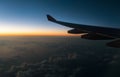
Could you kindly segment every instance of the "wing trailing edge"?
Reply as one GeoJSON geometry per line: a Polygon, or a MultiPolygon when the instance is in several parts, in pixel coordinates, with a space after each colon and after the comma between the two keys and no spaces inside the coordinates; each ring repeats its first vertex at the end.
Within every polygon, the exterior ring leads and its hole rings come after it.
{"type": "Polygon", "coordinates": [[[115,40],[106,44],[107,46],[116,48],[120,48],[120,39],[116,40],[115,40]]]}

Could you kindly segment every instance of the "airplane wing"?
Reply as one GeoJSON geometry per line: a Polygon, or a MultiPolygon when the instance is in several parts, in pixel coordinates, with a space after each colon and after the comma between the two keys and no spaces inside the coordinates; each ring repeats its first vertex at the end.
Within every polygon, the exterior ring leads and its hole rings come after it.
{"type": "MultiPolygon", "coordinates": [[[[66,22],[61,21],[57,20],[51,16],[49,15],[47,15],[48,20],[55,23],[68,27],[73,28],[73,29],[68,31],[68,33],[75,34],[83,34],[83,33],[85,34],[80,37],[84,39],[95,40],[109,40],[113,39],[120,38],[120,29],[116,28],[104,27],[96,26],[88,25],[78,24],[66,22]]],[[[120,47],[120,40],[118,44],[118,39],[117,42],[115,41],[109,43],[106,45],[113,47],[120,47]]]]}

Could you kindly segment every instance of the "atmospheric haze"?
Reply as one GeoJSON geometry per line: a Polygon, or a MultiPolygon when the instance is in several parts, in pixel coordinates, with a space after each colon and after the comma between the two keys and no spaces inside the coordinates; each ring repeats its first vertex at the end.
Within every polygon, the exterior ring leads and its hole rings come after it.
{"type": "Polygon", "coordinates": [[[90,76],[95,77],[103,77],[103,76],[107,77],[111,77],[115,76],[118,77],[120,76],[118,70],[119,72],[120,64],[119,60],[120,58],[120,49],[108,47],[102,44],[104,44],[109,41],[92,41],[88,40],[80,39],[80,37],[72,37],[68,36],[64,37],[58,36],[60,37],[54,36],[56,37],[52,37],[48,36],[50,37],[5,37],[0,37],[0,76],[3,77],[40,77],[42,76],[47,77],[47,76],[51,77],[55,77],[57,76],[62,77],[66,76],[67,77],[71,76],[76,77],[81,77],[79,76],[86,77],[90,76]]]}

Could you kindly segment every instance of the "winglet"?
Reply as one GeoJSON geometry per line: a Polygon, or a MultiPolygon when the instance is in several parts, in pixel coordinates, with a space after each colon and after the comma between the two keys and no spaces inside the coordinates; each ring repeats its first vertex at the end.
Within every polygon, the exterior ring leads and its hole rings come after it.
{"type": "Polygon", "coordinates": [[[56,21],[56,19],[49,15],[47,15],[47,19],[50,21],[56,21]]]}

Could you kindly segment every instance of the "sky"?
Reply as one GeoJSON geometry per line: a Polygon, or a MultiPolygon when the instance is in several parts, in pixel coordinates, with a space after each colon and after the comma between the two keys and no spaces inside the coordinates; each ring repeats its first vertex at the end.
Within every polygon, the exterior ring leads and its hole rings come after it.
{"type": "Polygon", "coordinates": [[[93,25],[98,26],[115,27],[120,28],[120,9],[120,5],[118,0],[78,0],[0,0],[0,35],[68,35],[66,31],[71,29],[48,21],[46,17],[46,14],[50,14],[51,15],[57,19],[63,21],[81,24],[93,25]]]}

